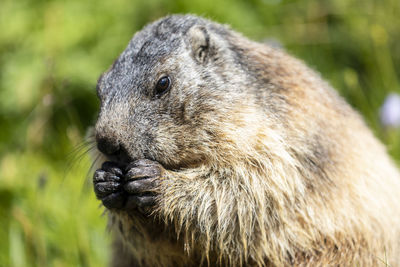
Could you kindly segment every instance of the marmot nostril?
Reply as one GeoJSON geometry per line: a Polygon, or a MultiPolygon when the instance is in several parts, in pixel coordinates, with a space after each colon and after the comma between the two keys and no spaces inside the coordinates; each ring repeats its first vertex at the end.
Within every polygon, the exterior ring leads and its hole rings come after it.
{"type": "Polygon", "coordinates": [[[120,152],[120,145],[117,139],[96,136],[97,146],[100,151],[106,155],[114,155],[120,152]]]}

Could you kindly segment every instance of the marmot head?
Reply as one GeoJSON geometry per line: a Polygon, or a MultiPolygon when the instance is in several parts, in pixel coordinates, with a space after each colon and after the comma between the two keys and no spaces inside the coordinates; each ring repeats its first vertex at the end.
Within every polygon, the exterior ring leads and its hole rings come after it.
{"type": "Polygon", "coordinates": [[[247,74],[243,70],[232,49],[227,37],[234,34],[225,27],[197,17],[177,15],[165,18],[149,25],[135,35],[125,50],[114,63],[111,68],[100,77],[97,87],[98,95],[101,101],[101,107],[96,126],[95,134],[99,149],[111,160],[125,163],[140,158],[146,158],[158,161],[167,167],[174,168],[193,166],[207,159],[218,150],[218,143],[226,134],[220,129],[228,127],[222,122],[236,119],[232,115],[247,96],[243,93],[247,74]]]}

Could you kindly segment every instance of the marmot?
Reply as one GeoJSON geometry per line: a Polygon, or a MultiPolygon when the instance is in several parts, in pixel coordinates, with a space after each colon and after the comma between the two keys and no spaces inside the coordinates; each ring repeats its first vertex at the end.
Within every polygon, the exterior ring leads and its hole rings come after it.
{"type": "Polygon", "coordinates": [[[385,266],[398,266],[400,261],[400,175],[383,146],[373,135],[360,116],[315,72],[280,49],[251,41],[227,27],[193,15],[172,15],[152,23],[136,34],[111,68],[99,78],[97,91],[102,105],[95,128],[95,136],[98,148],[108,159],[94,175],[94,191],[108,211],[110,226],[115,236],[112,266],[385,266]]]}

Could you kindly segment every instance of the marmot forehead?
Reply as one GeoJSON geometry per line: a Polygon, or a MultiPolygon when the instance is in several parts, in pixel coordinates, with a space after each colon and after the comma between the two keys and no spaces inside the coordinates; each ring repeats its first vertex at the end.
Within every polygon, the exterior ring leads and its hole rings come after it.
{"type": "Polygon", "coordinates": [[[210,23],[209,21],[195,16],[189,15],[184,16],[182,15],[173,15],[161,19],[146,26],[140,31],[134,35],[123,55],[134,54],[140,55],[146,53],[156,53],[156,51],[165,55],[169,54],[179,44],[178,40],[182,40],[189,29],[195,25],[206,25],[210,23]]]}
{"type": "Polygon", "coordinates": [[[136,33],[130,41],[127,47],[115,61],[110,69],[99,79],[98,86],[105,88],[108,92],[114,89],[125,91],[129,84],[134,84],[138,82],[134,77],[144,77],[149,73],[154,72],[154,67],[168,57],[179,54],[184,43],[185,35],[192,26],[197,25],[204,25],[212,23],[202,18],[190,15],[173,15],[161,19],[146,26],[140,31],[136,33]]]}

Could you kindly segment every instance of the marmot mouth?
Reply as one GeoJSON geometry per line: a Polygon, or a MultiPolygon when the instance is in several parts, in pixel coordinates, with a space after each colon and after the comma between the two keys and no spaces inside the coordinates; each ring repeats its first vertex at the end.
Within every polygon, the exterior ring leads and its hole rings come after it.
{"type": "Polygon", "coordinates": [[[125,170],[129,164],[136,161],[141,159],[145,159],[157,162],[160,164],[167,170],[175,171],[191,167],[193,165],[183,164],[176,164],[166,163],[163,161],[159,161],[151,157],[135,158],[128,157],[124,156],[122,157],[119,155],[106,155],[102,153],[100,154],[105,157],[104,158],[104,162],[112,162],[118,165],[118,166],[121,170],[125,170]]]}
{"type": "Polygon", "coordinates": [[[125,169],[129,164],[137,160],[145,159],[157,162],[163,166],[165,170],[177,171],[190,168],[195,168],[200,166],[206,164],[206,158],[201,158],[193,159],[177,162],[161,160],[155,158],[149,155],[145,155],[142,157],[132,157],[125,151],[120,150],[119,153],[108,155],[100,151],[98,151],[104,158],[104,162],[108,161],[116,163],[121,169],[125,169]]]}

